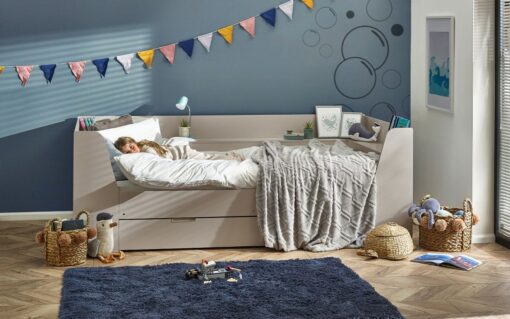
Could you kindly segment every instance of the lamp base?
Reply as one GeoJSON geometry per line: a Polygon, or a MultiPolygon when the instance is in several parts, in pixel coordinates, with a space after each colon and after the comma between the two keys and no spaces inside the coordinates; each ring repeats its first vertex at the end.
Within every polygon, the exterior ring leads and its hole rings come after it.
{"type": "Polygon", "coordinates": [[[191,127],[179,127],[179,136],[182,137],[190,137],[191,127]]]}

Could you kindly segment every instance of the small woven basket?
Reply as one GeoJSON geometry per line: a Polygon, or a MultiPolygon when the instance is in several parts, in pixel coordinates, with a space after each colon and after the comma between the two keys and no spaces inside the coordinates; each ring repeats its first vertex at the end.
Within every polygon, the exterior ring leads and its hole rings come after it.
{"type": "Polygon", "coordinates": [[[62,231],[62,221],[58,218],[48,221],[45,227],[45,244],[44,248],[46,261],[48,265],[55,266],[71,266],[81,264],[85,262],[87,257],[87,241],[80,243],[71,242],[71,244],[67,246],[60,246],[58,240],[62,234],[67,234],[71,235],[80,233],[81,232],[87,232],[87,228],[89,225],[90,214],[86,211],[81,211],[76,217],[78,220],[84,213],[87,217],[87,224],[85,228],[67,231],[62,231]],[[51,230],[53,222],[57,222],[57,230],[51,230]]]}
{"type": "MultiPolygon", "coordinates": [[[[447,252],[461,252],[470,249],[472,240],[472,232],[473,220],[472,203],[470,199],[466,198],[463,203],[464,216],[462,217],[467,227],[462,231],[457,232],[452,229],[452,225],[454,218],[444,218],[447,222],[448,225],[445,231],[441,232],[434,229],[436,228],[429,229],[420,225],[419,228],[419,246],[427,250],[447,252]]],[[[461,208],[453,208],[443,207],[443,209],[447,210],[453,214],[461,208]]]]}
{"type": "Polygon", "coordinates": [[[387,223],[377,227],[368,234],[364,244],[364,249],[358,251],[358,255],[395,260],[405,259],[408,255],[412,253],[414,248],[412,239],[407,229],[393,222],[387,223]]]}

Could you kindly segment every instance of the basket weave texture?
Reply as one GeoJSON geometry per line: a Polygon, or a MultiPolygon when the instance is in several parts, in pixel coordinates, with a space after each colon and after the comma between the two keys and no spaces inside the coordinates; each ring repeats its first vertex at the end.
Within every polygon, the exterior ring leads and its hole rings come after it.
{"type": "Polygon", "coordinates": [[[412,239],[407,229],[393,222],[387,223],[377,227],[368,234],[365,240],[364,249],[367,252],[371,250],[376,252],[378,258],[383,258],[393,260],[398,260],[405,259],[408,255],[412,253],[414,248],[412,239]]]}
{"type": "MultiPolygon", "coordinates": [[[[471,248],[473,219],[472,204],[470,199],[466,198],[463,203],[464,216],[462,218],[467,226],[463,231],[457,232],[452,229],[452,225],[454,218],[444,218],[448,224],[446,230],[441,232],[434,229],[436,228],[429,229],[420,225],[419,228],[419,246],[427,250],[447,252],[459,252],[467,250],[471,248]]],[[[453,214],[462,208],[451,208],[444,207],[442,208],[449,211],[453,214]]]]}
{"type": "Polygon", "coordinates": [[[89,225],[90,214],[86,211],[81,211],[76,217],[78,220],[84,213],[87,217],[87,226],[81,229],[66,231],[62,231],[62,222],[60,218],[53,219],[47,222],[45,229],[45,246],[44,244],[45,257],[47,264],[53,266],[71,266],[81,264],[85,262],[87,257],[87,241],[78,244],[73,241],[69,246],[60,246],[58,240],[62,234],[67,234],[71,235],[80,233],[81,232],[87,232],[87,228],[89,225]],[[52,223],[56,221],[57,229],[55,230],[51,230],[52,223]]]}

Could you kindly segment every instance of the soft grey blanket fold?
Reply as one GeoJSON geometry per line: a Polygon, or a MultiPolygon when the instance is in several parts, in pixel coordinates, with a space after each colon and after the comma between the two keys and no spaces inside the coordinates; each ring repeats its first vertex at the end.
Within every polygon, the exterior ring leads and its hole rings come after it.
{"type": "Polygon", "coordinates": [[[339,140],[332,146],[327,146],[317,141],[313,141],[307,146],[284,146],[277,142],[268,141],[251,158],[260,165],[256,191],[256,201],[259,225],[263,234],[266,247],[287,251],[302,249],[316,252],[340,249],[355,241],[374,227],[376,192],[375,182],[376,170],[376,162],[367,156],[354,152],[345,151],[347,147],[339,140]]]}

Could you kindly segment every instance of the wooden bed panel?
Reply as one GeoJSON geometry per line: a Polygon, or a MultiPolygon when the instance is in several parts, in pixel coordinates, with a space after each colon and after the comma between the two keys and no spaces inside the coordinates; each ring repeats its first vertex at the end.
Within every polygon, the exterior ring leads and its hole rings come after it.
{"type": "Polygon", "coordinates": [[[255,189],[241,189],[239,190],[182,190],[160,191],[146,191],[120,204],[120,218],[125,219],[160,218],[206,217],[249,216],[256,216],[255,195],[255,189]]]}
{"type": "Polygon", "coordinates": [[[123,250],[171,249],[194,248],[221,247],[234,247],[263,246],[263,240],[259,231],[256,217],[231,217],[229,218],[208,218],[186,219],[156,219],[134,220],[120,220],[119,225],[119,248],[123,250]]]}

